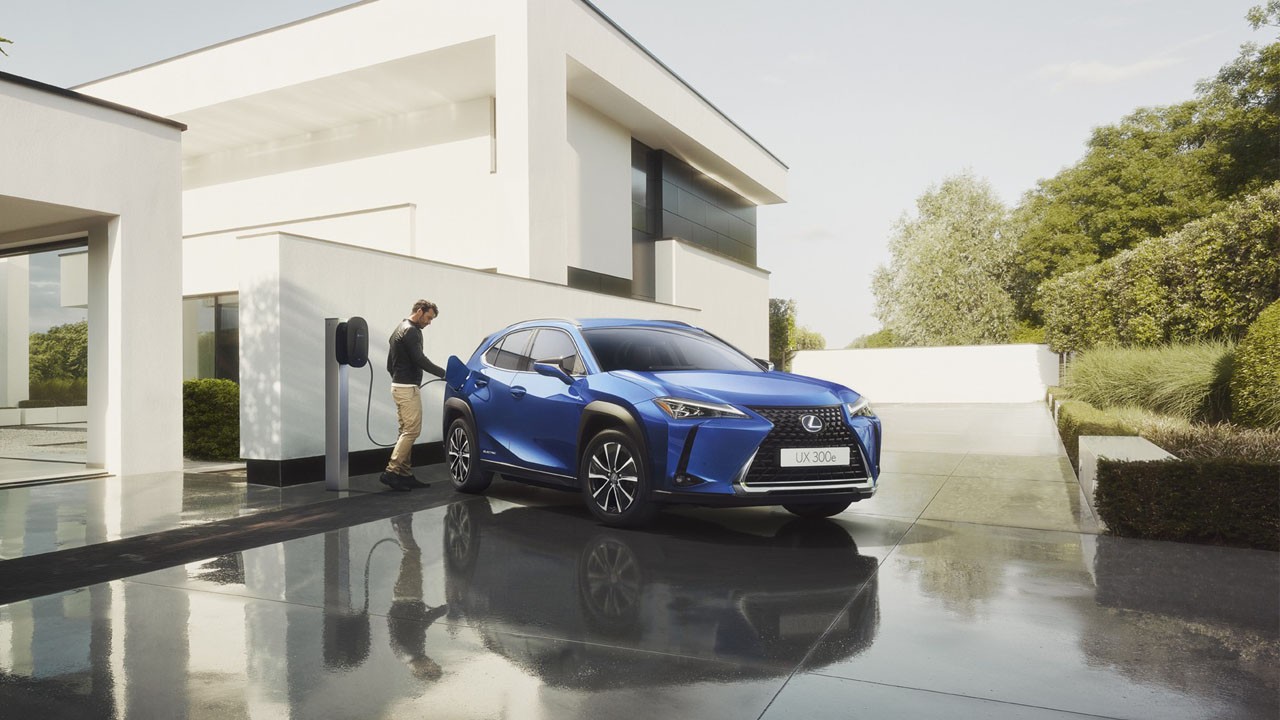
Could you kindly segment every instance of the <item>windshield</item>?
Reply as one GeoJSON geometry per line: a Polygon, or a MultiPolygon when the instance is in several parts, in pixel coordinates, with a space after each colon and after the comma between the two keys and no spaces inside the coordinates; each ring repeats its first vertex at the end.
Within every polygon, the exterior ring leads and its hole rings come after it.
{"type": "Polygon", "coordinates": [[[763,371],[758,365],[737,350],[702,332],[647,327],[584,329],[583,334],[602,371],[628,370],[645,372],[695,370],[730,371],[763,371]]]}

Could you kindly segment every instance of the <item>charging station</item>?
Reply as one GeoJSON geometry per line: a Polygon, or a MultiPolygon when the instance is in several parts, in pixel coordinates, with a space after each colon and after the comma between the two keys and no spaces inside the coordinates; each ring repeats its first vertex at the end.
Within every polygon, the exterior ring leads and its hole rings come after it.
{"type": "Polygon", "coordinates": [[[325,318],[325,425],[326,429],[325,460],[325,490],[330,491],[349,491],[349,390],[348,367],[362,367],[368,363],[368,329],[366,321],[358,316],[345,319],[325,318]]]}

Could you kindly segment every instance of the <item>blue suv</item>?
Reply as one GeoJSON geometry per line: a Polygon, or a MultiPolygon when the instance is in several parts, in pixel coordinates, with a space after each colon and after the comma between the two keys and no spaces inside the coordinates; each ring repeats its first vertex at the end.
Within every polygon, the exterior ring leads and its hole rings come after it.
{"type": "Polygon", "coordinates": [[[465,493],[483,493],[495,473],[527,483],[581,492],[588,507],[601,522],[613,526],[644,525],[660,505],[678,503],[725,506],[778,505],[801,517],[829,517],[876,493],[882,426],[864,398],[842,385],[773,370],[767,361],[756,360],[704,330],[680,322],[613,319],[578,320],[535,320],[515,324],[486,337],[467,362],[451,356],[447,371],[443,419],[446,460],[454,488],[465,493]]]}

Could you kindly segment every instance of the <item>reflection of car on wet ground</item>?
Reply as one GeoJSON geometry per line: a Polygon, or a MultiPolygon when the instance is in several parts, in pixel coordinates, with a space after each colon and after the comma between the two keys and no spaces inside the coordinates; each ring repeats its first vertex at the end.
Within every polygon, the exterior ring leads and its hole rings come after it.
{"type": "Polygon", "coordinates": [[[839,384],[773,370],[766,361],[754,360],[706,331],[678,322],[597,319],[528,321],[487,336],[466,363],[451,357],[443,415],[446,461],[455,488],[467,493],[484,492],[495,473],[526,482],[581,492],[588,507],[604,523],[621,527],[644,524],[659,504],[780,505],[803,517],[829,517],[876,492],[882,427],[864,397],[839,384]]]}
{"type": "Polygon", "coordinates": [[[632,683],[711,680],[716,673],[772,675],[795,667],[821,637],[823,642],[811,660],[817,667],[869,648],[879,623],[875,557],[862,556],[846,531],[833,521],[792,520],[747,532],[682,517],[669,517],[652,533],[603,528],[564,508],[516,508],[493,514],[487,498],[451,504],[447,512],[443,539],[449,616],[480,627],[491,649],[553,678],[557,683],[587,687],[610,680],[596,676],[623,648],[719,662],[698,664],[696,670],[673,663],[668,676],[656,670],[632,683]],[[562,513],[560,521],[548,523],[548,513],[562,513]]]}

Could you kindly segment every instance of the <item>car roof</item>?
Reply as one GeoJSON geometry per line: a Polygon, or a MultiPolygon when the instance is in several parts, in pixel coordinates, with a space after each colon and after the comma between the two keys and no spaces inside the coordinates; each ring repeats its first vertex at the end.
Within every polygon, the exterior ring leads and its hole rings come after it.
{"type": "Polygon", "coordinates": [[[687,323],[680,321],[656,320],[648,320],[629,318],[582,318],[578,319],[558,318],[543,318],[523,321],[510,325],[505,330],[533,327],[575,327],[581,329],[612,328],[617,327],[641,327],[679,329],[688,330],[697,328],[687,323]]]}

